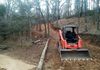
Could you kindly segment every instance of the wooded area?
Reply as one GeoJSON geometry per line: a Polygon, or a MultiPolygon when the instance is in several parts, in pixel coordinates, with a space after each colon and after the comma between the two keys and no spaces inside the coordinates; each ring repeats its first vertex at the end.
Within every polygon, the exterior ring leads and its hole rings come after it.
{"type": "Polygon", "coordinates": [[[99,26],[99,22],[100,18],[99,20],[100,11],[99,4],[100,6],[99,2],[100,2],[99,0],[5,0],[4,4],[0,4],[0,37],[4,40],[9,37],[10,37],[10,36],[15,38],[16,36],[18,37],[23,36],[30,37],[31,40],[32,33],[31,35],[32,27],[32,26],[36,26],[36,30],[42,31],[41,30],[41,25],[43,24],[45,27],[45,36],[49,35],[49,24],[60,19],[67,18],[76,17],[80,18],[82,17],[86,18],[84,19],[86,24],[87,24],[92,21],[94,21],[90,24],[93,24],[97,26],[97,30],[99,30],[100,29],[99,26]]]}

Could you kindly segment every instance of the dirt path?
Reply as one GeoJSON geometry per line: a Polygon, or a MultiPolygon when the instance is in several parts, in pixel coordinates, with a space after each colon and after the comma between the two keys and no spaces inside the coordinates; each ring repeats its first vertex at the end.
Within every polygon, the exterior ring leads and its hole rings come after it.
{"type": "Polygon", "coordinates": [[[93,60],[83,61],[77,61],[79,60],[73,61],[75,60],[69,61],[62,61],[61,63],[60,58],[60,57],[56,47],[57,39],[58,41],[58,36],[57,32],[56,32],[51,28],[50,32],[51,30],[51,39],[48,49],[46,57],[44,66],[44,70],[100,70],[100,48],[96,46],[94,46],[85,42],[84,43],[85,46],[87,46],[90,52],[91,56],[92,59],[93,57],[93,60]]]}
{"type": "Polygon", "coordinates": [[[36,66],[28,64],[20,60],[14,59],[8,56],[4,55],[1,55],[0,53],[0,68],[3,68],[7,70],[28,70],[34,68],[36,66]]]}

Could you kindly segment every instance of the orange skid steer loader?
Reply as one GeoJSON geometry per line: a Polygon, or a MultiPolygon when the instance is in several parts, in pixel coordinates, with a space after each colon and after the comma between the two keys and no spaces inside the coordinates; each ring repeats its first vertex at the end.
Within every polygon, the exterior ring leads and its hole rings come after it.
{"type": "Polygon", "coordinates": [[[61,60],[82,60],[80,59],[84,60],[88,60],[90,57],[90,55],[88,49],[84,48],[82,44],[83,43],[81,38],[80,37],[78,33],[78,26],[76,25],[67,25],[63,27],[59,30],[59,42],[57,46],[59,50],[60,54],[61,60]]]}

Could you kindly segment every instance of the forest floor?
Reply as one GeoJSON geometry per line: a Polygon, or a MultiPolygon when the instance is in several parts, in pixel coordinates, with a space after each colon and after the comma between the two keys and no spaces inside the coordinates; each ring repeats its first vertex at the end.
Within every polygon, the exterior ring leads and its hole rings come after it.
{"type": "Polygon", "coordinates": [[[83,60],[77,61],[79,60],[73,61],[75,60],[69,61],[70,60],[64,61],[60,61],[60,56],[58,51],[56,47],[57,42],[59,39],[58,40],[58,35],[57,31],[51,28],[50,30],[51,36],[50,44],[49,45],[46,56],[45,63],[43,69],[44,70],[100,70],[100,45],[97,44],[100,42],[100,38],[96,38],[96,36],[87,35],[83,36],[82,37],[84,41],[84,45],[87,46],[87,47],[89,50],[90,55],[92,59],[93,60],[89,60],[81,61],[83,60]],[[94,38],[95,36],[95,40],[94,38]]]}

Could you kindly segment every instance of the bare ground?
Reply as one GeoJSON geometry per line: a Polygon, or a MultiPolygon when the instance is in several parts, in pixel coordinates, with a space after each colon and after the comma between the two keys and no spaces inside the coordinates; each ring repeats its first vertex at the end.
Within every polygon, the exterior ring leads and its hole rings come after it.
{"type": "Polygon", "coordinates": [[[34,68],[32,67],[36,67],[35,66],[28,64],[22,61],[17,59],[13,59],[13,58],[6,55],[4,55],[0,54],[0,66],[2,69],[9,70],[28,70],[34,68]]]}

